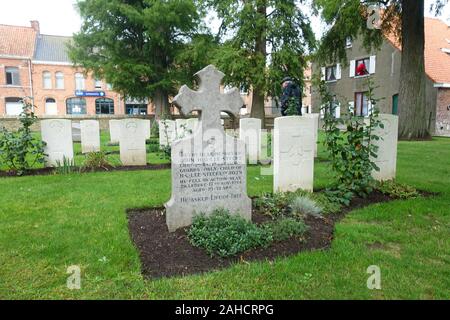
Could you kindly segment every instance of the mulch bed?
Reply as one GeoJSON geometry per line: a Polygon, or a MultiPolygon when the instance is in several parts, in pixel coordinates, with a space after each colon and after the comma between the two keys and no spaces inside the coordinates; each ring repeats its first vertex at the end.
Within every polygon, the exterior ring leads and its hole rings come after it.
{"type": "MultiPolygon", "coordinates": [[[[379,192],[373,192],[368,198],[357,198],[352,201],[351,205],[339,214],[328,215],[323,219],[308,217],[305,222],[310,227],[303,239],[293,238],[286,241],[273,243],[270,247],[250,250],[236,257],[227,258],[211,257],[203,250],[192,246],[187,237],[187,229],[181,229],[173,233],[169,233],[166,224],[164,213],[164,208],[156,208],[128,210],[128,220],[131,237],[139,252],[142,264],[142,273],[147,278],[154,278],[189,275],[202,273],[213,270],[222,269],[239,262],[267,260],[271,261],[279,257],[284,257],[296,254],[302,251],[329,249],[334,236],[334,225],[350,211],[376,203],[388,202],[394,200],[379,192]]],[[[268,221],[268,217],[254,210],[252,217],[253,223],[261,223],[268,221]]]]}
{"type": "MultiPolygon", "coordinates": [[[[124,171],[128,171],[151,170],[165,170],[171,168],[171,164],[149,164],[145,166],[119,166],[115,167],[111,166],[102,168],[98,168],[92,171],[90,170],[80,171],[84,173],[95,172],[105,172],[124,171]]],[[[56,168],[42,168],[40,169],[32,169],[27,172],[22,176],[35,176],[52,175],[56,173],[56,168]]],[[[0,177],[17,177],[16,172],[12,171],[0,171],[0,177]]],[[[74,171],[79,171],[81,168],[75,168],[74,171]]]]}

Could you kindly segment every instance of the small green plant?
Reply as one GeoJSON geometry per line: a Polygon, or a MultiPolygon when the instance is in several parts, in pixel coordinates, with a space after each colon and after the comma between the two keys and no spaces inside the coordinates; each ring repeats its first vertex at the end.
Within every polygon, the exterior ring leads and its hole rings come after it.
{"type": "Polygon", "coordinates": [[[290,207],[292,215],[296,217],[303,218],[307,217],[308,216],[312,216],[317,218],[321,218],[322,208],[319,207],[315,201],[306,196],[298,196],[291,202],[290,207]]]}
{"type": "Polygon", "coordinates": [[[292,218],[283,218],[278,220],[272,221],[264,225],[272,236],[273,241],[284,241],[289,239],[293,237],[299,237],[303,235],[308,230],[308,226],[303,222],[305,221],[292,218]]]}
{"type": "Polygon", "coordinates": [[[273,219],[276,219],[287,214],[289,210],[289,206],[290,196],[288,193],[267,193],[256,199],[255,198],[254,204],[257,209],[262,213],[269,216],[273,219]]]}
{"type": "Polygon", "coordinates": [[[108,160],[106,154],[103,152],[91,152],[86,155],[86,158],[84,163],[82,167],[82,171],[94,171],[97,169],[102,169],[100,168],[107,170],[111,165],[108,160]]]}
{"type": "Polygon", "coordinates": [[[403,199],[407,199],[416,198],[420,196],[420,193],[414,187],[404,184],[397,183],[396,181],[392,180],[388,181],[386,181],[378,183],[377,188],[380,192],[393,198],[403,199]]]}
{"type": "Polygon", "coordinates": [[[44,163],[44,151],[45,143],[33,137],[31,130],[31,126],[38,120],[34,113],[32,104],[28,99],[24,99],[22,112],[19,117],[21,127],[15,132],[11,132],[3,128],[0,131],[0,158],[9,169],[15,171],[17,175],[22,175],[37,163],[44,163]]]}
{"type": "Polygon", "coordinates": [[[232,215],[226,210],[216,210],[208,217],[203,214],[197,216],[193,219],[193,223],[188,232],[189,239],[192,245],[204,249],[212,256],[216,255],[222,257],[226,257],[233,256],[253,248],[265,246],[269,245],[272,241],[271,233],[267,231],[267,228],[261,228],[254,224],[236,215],[232,215]]]}
{"type": "Polygon", "coordinates": [[[55,173],[61,175],[66,175],[78,172],[74,159],[71,159],[64,156],[62,161],[58,160],[56,162],[55,173]]]}

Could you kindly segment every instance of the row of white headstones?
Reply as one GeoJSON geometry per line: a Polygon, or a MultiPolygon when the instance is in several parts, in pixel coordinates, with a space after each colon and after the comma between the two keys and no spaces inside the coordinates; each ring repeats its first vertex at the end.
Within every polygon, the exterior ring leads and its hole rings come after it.
{"type": "MultiPolygon", "coordinates": [[[[314,178],[314,158],[318,157],[319,114],[307,114],[302,117],[280,117],[275,119],[271,142],[269,138],[270,133],[266,130],[262,130],[262,123],[260,119],[246,118],[240,120],[239,130],[226,130],[227,134],[239,138],[245,142],[247,160],[249,164],[272,164],[271,170],[263,171],[274,175],[274,190],[282,192],[293,191],[300,189],[312,191],[314,178]],[[268,149],[268,144],[272,142],[272,162],[268,149]]],[[[398,124],[398,116],[383,113],[380,118],[385,128],[378,128],[374,134],[380,136],[381,140],[373,142],[379,147],[377,158],[372,159],[380,169],[380,171],[374,170],[372,174],[375,179],[380,181],[391,180],[396,177],[397,144],[398,124]]],[[[161,146],[167,146],[181,137],[186,137],[193,133],[198,125],[198,119],[194,118],[186,120],[182,119],[160,121],[159,125],[161,146]]]]}
{"type": "MultiPolygon", "coordinates": [[[[124,166],[142,166],[147,164],[146,140],[150,138],[151,133],[150,126],[150,120],[134,119],[125,119],[121,120],[110,120],[109,124],[110,128],[111,143],[119,143],[120,147],[120,157],[121,161],[124,166]]],[[[73,138],[73,128],[71,120],[59,119],[41,120],[41,131],[42,139],[46,144],[44,151],[46,155],[45,160],[46,167],[54,167],[67,161],[71,163],[74,157],[73,138]]],[[[93,120],[80,121],[81,147],[83,154],[101,151],[100,132],[100,126],[99,121],[93,120]]]]}

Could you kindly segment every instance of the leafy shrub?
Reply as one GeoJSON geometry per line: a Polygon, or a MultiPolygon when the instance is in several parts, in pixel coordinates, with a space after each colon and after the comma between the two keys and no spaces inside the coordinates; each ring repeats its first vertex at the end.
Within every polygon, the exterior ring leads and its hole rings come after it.
{"type": "Polygon", "coordinates": [[[32,105],[29,101],[23,100],[23,110],[19,117],[21,127],[15,132],[10,132],[3,128],[0,133],[0,157],[6,166],[11,170],[16,171],[17,175],[22,175],[37,163],[44,163],[44,149],[45,143],[33,137],[31,130],[31,126],[37,121],[37,118],[32,110],[32,105]]]}
{"type": "Polygon", "coordinates": [[[307,216],[320,217],[321,217],[322,209],[317,205],[315,201],[306,196],[298,196],[291,202],[290,206],[291,212],[294,216],[303,218],[307,216]]]}
{"type": "Polygon", "coordinates": [[[267,229],[271,236],[274,241],[284,241],[289,239],[294,236],[298,237],[303,235],[308,229],[308,227],[303,220],[299,220],[292,218],[283,218],[278,220],[270,222],[264,225],[267,229]]]}
{"type": "Polygon", "coordinates": [[[323,192],[319,193],[314,193],[310,195],[311,199],[312,199],[316,202],[318,206],[322,208],[322,214],[334,214],[340,212],[342,208],[342,204],[338,201],[335,201],[327,196],[327,194],[323,192]]]}
{"type": "Polygon", "coordinates": [[[236,215],[231,215],[227,210],[215,210],[208,218],[204,214],[196,216],[193,220],[193,223],[188,232],[188,236],[192,245],[206,250],[211,256],[216,255],[223,257],[229,257],[256,247],[266,246],[271,243],[272,237],[266,228],[260,228],[256,225],[236,215]]]}
{"type": "Polygon", "coordinates": [[[368,91],[367,96],[372,106],[372,111],[365,120],[359,116],[352,110],[344,114],[339,118],[335,118],[335,112],[340,103],[342,105],[348,105],[345,101],[339,102],[336,96],[330,93],[324,81],[317,82],[322,102],[321,112],[324,114],[324,127],[326,135],[324,143],[327,148],[331,161],[331,167],[336,177],[337,183],[332,188],[335,194],[336,200],[344,200],[343,203],[349,203],[351,198],[348,193],[353,195],[364,196],[373,191],[373,187],[374,181],[371,174],[373,170],[380,170],[374,162],[377,157],[378,147],[375,142],[381,139],[374,132],[378,127],[383,128],[383,124],[379,119],[379,111],[377,104],[379,100],[374,97],[374,89],[373,81],[369,78],[367,82],[368,91]]]}
{"type": "Polygon", "coordinates": [[[62,161],[57,160],[55,170],[56,174],[65,175],[73,173],[78,172],[74,159],[71,159],[67,158],[64,156],[62,161]]]}
{"type": "Polygon", "coordinates": [[[393,180],[389,181],[385,181],[378,184],[377,189],[384,194],[394,198],[404,199],[408,199],[420,197],[420,193],[413,187],[405,184],[401,184],[396,182],[393,180]]]}
{"type": "Polygon", "coordinates": [[[106,169],[112,165],[108,162],[106,154],[103,152],[91,152],[86,155],[86,158],[82,168],[82,171],[93,171],[100,168],[106,169]]]}

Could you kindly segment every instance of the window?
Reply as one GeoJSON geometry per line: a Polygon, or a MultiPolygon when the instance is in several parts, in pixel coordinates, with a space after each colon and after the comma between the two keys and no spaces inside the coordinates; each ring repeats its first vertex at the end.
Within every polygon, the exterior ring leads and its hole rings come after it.
{"type": "Polygon", "coordinates": [[[368,75],[369,73],[370,62],[370,58],[363,58],[365,59],[356,60],[355,67],[355,75],[357,76],[361,76],[368,75]]]}
{"type": "Polygon", "coordinates": [[[22,99],[17,97],[7,97],[9,98],[5,98],[6,114],[7,115],[13,116],[17,116],[21,114],[23,110],[23,106],[22,99]]]}
{"type": "Polygon", "coordinates": [[[43,88],[46,89],[52,89],[52,84],[51,73],[47,71],[43,72],[43,88]]]}
{"type": "Polygon", "coordinates": [[[101,90],[103,86],[103,84],[101,80],[97,79],[95,79],[95,89],[97,90],[101,90]]]}
{"type": "Polygon", "coordinates": [[[61,72],[56,72],[55,76],[56,80],[56,89],[64,89],[65,85],[64,84],[64,74],[61,72]]]}
{"type": "Polygon", "coordinates": [[[83,74],[81,73],[76,73],[75,76],[75,82],[76,90],[85,90],[85,78],[83,74]]]}
{"type": "Polygon", "coordinates": [[[328,81],[336,81],[337,79],[336,74],[337,68],[335,64],[334,66],[326,67],[326,76],[325,80],[328,81]]]}
{"type": "Polygon", "coordinates": [[[102,99],[97,99],[95,103],[96,107],[96,114],[114,114],[114,101],[111,99],[104,98],[102,99]]]}
{"type": "Polygon", "coordinates": [[[6,74],[6,83],[7,85],[20,86],[19,68],[15,67],[7,67],[5,68],[6,74]]]}
{"type": "Polygon", "coordinates": [[[106,85],[108,91],[111,91],[113,89],[112,84],[108,83],[106,85]]]}
{"type": "Polygon", "coordinates": [[[146,115],[147,113],[147,105],[145,104],[126,104],[126,114],[131,115],[146,115]]]}
{"type": "Polygon", "coordinates": [[[46,101],[46,103],[56,103],[56,100],[52,98],[47,98],[46,101]]]}
{"type": "Polygon", "coordinates": [[[369,105],[370,105],[366,92],[360,92],[355,94],[355,116],[368,116],[369,112],[369,105]]]}
{"type": "Polygon", "coordinates": [[[83,98],[68,98],[66,102],[66,110],[67,114],[86,114],[86,100],[83,98]]]}
{"type": "Polygon", "coordinates": [[[346,40],[346,48],[351,48],[352,46],[352,39],[351,37],[347,37],[346,40]]]}

